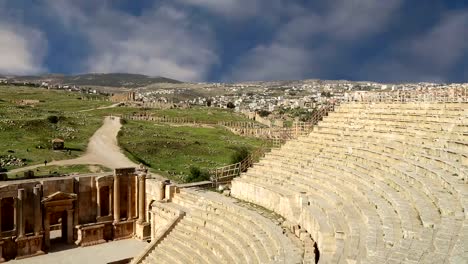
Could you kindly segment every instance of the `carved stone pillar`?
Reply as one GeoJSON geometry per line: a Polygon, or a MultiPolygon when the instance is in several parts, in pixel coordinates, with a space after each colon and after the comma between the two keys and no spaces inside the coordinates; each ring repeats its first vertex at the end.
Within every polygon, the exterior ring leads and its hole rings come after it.
{"type": "Polygon", "coordinates": [[[51,214],[50,212],[46,212],[46,215],[44,219],[44,232],[45,230],[44,240],[45,248],[48,249],[50,248],[50,220],[51,214]]]}
{"type": "Polygon", "coordinates": [[[110,217],[113,213],[113,186],[111,185],[109,189],[109,195],[108,199],[109,205],[109,215],[110,217]]]}
{"type": "Polygon", "coordinates": [[[41,201],[40,203],[41,197],[41,187],[39,186],[35,186],[33,190],[34,196],[34,233],[35,235],[39,235],[41,231],[42,227],[42,222],[41,205],[41,201]]]}
{"type": "Polygon", "coordinates": [[[127,219],[129,220],[133,218],[133,206],[132,200],[132,183],[130,178],[129,177],[127,184],[127,219]]]}
{"type": "MultiPolygon", "coordinates": [[[[2,228],[2,198],[0,198],[0,239],[2,236],[1,237],[2,228]]],[[[1,256],[0,258],[1,260],[1,256]]]]}
{"type": "Polygon", "coordinates": [[[113,211],[114,217],[114,222],[116,223],[120,222],[120,186],[119,177],[116,175],[114,175],[114,198],[113,196],[114,204],[114,213],[113,211]]]}
{"type": "Polygon", "coordinates": [[[98,184],[96,186],[97,193],[96,191],[96,206],[97,204],[96,208],[97,212],[96,213],[96,217],[97,219],[101,217],[101,205],[100,188],[98,184]]]}
{"type": "Polygon", "coordinates": [[[72,208],[71,210],[67,210],[67,242],[68,244],[72,244],[73,242],[73,215],[74,211],[72,208]]]}
{"type": "Polygon", "coordinates": [[[4,241],[1,241],[0,239],[0,263],[5,261],[5,259],[3,257],[3,247],[4,241]]]}
{"type": "Polygon", "coordinates": [[[146,174],[141,172],[138,176],[139,187],[138,188],[139,194],[138,209],[139,207],[138,222],[142,223],[146,222],[146,205],[145,207],[146,201],[146,192],[145,187],[146,174]]]}
{"type": "Polygon", "coordinates": [[[18,237],[23,237],[25,233],[24,218],[23,209],[23,205],[25,197],[25,190],[23,189],[18,189],[18,195],[17,208],[17,212],[18,216],[17,221],[18,231],[17,229],[18,235],[18,237]]]}

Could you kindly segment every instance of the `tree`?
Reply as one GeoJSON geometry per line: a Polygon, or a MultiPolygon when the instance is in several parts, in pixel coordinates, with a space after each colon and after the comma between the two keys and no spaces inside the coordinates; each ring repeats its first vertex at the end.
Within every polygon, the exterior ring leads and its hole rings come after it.
{"type": "Polygon", "coordinates": [[[243,146],[235,149],[235,151],[231,156],[231,164],[234,164],[242,161],[248,157],[250,153],[249,149],[247,147],[243,146]]]}
{"type": "Polygon", "coordinates": [[[207,107],[211,107],[212,103],[212,99],[208,99],[206,102],[206,105],[207,107]]]}
{"type": "Polygon", "coordinates": [[[258,112],[259,116],[264,117],[266,117],[270,115],[272,113],[266,110],[261,110],[259,111],[258,112]]]}
{"type": "Polygon", "coordinates": [[[227,103],[227,108],[232,109],[236,108],[235,107],[234,103],[230,102],[227,103]]]}

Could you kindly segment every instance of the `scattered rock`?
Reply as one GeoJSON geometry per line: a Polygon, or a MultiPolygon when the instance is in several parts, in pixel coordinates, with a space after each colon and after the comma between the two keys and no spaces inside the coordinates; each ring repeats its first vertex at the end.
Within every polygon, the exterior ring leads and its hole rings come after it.
{"type": "Polygon", "coordinates": [[[12,155],[2,155],[4,156],[0,156],[0,167],[5,167],[12,166],[21,167],[26,165],[25,161],[12,155]]]}

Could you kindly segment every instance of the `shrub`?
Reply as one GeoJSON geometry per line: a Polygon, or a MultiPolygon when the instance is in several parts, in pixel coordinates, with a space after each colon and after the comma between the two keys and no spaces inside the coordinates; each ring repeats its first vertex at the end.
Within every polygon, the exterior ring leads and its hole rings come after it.
{"type": "Polygon", "coordinates": [[[190,169],[190,174],[186,179],[187,182],[194,182],[205,181],[210,179],[210,176],[208,172],[199,168],[195,166],[191,166],[190,169]]]}
{"type": "Polygon", "coordinates": [[[227,103],[227,108],[232,109],[236,108],[235,107],[234,103],[230,102],[227,103]]]}
{"type": "Polygon", "coordinates": [[[259,116],[264,117],[266,117],[270,115],[272,113],[266,110],[261,110],[259,111],[258,112],[259,116]]]}
{"type": "Polygon", "coordinates": [[[243,146],[235,149],[235,151],[231,156],[231,163],[234,164],[240,162],[249,156],[250,152],[248,148],[244,146],[243,146]]]}
{"type": "Polygon", "coordinates": [[[50,115],[52,116],[48,116],[47,119],[49,123],[56,124],[59,122],[59,117],[54,115],[50,115]]]}

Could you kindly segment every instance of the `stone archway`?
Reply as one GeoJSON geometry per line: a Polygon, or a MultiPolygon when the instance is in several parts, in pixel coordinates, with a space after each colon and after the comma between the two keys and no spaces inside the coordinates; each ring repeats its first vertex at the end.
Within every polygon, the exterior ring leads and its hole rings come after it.
{"type": "Polygon", "coordinates": [[[50,242],[51,220],[51,216],[59,214],[63,215],[62,220],[62,236],[66,237],[66,244],[73,244],[73,228],[74,206],[74,202],[77,198],[77,195],[72,193],[57,192],[42,199],[42,203],[44,208],[44,242],[46,249],[50,249],[50,242]]]}

